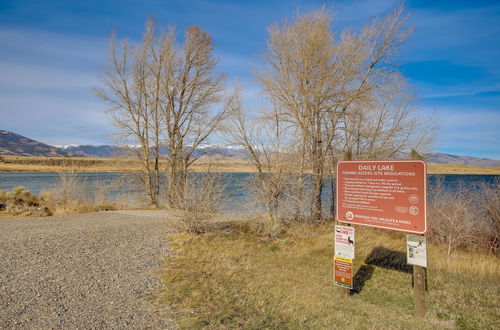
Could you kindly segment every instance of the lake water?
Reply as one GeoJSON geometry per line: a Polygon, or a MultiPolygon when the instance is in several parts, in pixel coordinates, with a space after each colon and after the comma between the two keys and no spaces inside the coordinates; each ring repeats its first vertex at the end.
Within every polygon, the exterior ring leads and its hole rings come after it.
{"type": "MultiPolygon", "coordinates": [[[[122,193],[135,194],[140,194],[140,190],[137,185],[133,185],[133,179],[126,174],[115,172],[79,172],[77,175],[81,183],[87,190],[90,195],[97,186],[104,186],[108,187],[108,192],[111,198],[118,196],[122,193]]],[[[10,190],[14,187],[19,186],[23,186],[38,195],[41,191],[49,189],[59,183],[59,174],[51,172],[6,172],[0,174],[0,190],[10,190]]],[[[247,181],[251,175],[250,173],[223,173],[223,178],[226,184],[225,193],[227,196],[227,205],[223,208],[227,211],[234,213],[238,213],[244,211],[239,207],[244,204],[248,196],[248,192],[243,183],[247,181]]],[[[495,183],[495,181],[500,179],[500,175],[428,175],[428,189],[430,190],[440,177],[443,181],[445,189],[454,190],[461,186],[470,187],[476,187],[483,183],[490,185],[495,183]]],[[[325,208],[329,207],[329,203],[331,196],[329,189],[324,189],[324,193],[325,208]]]]}

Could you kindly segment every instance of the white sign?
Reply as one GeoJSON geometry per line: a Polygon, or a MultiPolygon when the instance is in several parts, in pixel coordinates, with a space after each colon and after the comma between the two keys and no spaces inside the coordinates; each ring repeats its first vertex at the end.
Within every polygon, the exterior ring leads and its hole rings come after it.
{"type": "Polygon", "coordinates": [[[407,235],[407,263],[410,264],[423,267],[427,267],[426,243],[426,239],[425,236],[413,235],[407,235]]]}
{"type": "Polygon", "coordinates": [[[350,259],[355,259],[355,248],[354,244],[355,238],[355,232],[354,227],[335,225],[335,231],[334,235],[335,239],[335,256],[350,259]]]}

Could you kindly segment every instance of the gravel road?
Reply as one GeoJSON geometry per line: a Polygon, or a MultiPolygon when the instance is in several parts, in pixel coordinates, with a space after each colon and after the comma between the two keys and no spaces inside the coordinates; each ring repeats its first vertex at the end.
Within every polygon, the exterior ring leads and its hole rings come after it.
{"type": "Polygon", "coordinates": [[[161,267],[162,260],[169,253],[165,237],[166,217],[164,213],[133,211],[117,211],[39,218],[0,219],[0,329],[20,328],[25,329],[44,328],[67,329],[121,329],[125,328],[142,329],[170,329],[174,327],[167,308],[156,303],[162,284],[154,272],[161,267]]]}

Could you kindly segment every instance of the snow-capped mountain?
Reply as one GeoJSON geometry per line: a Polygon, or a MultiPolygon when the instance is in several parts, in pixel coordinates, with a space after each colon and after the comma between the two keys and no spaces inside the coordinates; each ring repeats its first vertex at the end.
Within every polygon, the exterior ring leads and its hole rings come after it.
{"type": "MultiPolygon", "coordinates": [[[[5,130],[0,130],[0,155],[61,157],[64,156],[87,157],[96,157],[103,158],[118,157],[124,155],[132,149],[139,146],[95,145],[77,145],[75,144],[51,146],[25,137],[5,130]]],[[[426,153],[425,160],[430,163],[447,164],[460,164],[473,166],[492,167],[500,167],[500,160],[452,155],[441,153],[426,153]]],[[[227,158],[244,159],[247,157],[245,151],[242,147],[236,146],[223,146],[216,144],[206,144],[198,147],[195,151],[195,155],[220,156],[227,158]]],[[[168,154],[168,147],[160,147],[160,154],[168,154]]]]}

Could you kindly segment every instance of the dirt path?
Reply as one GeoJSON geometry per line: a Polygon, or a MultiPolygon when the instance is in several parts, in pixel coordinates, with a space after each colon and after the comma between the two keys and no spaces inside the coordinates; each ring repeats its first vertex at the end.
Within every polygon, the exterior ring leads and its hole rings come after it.
{"type": "Polygon", "coordinates": [[[82,214],[42,218],[0,219],[0,329],[9,328],[80,328],[84,329],[97,328],[148,328],[157,329],[174,328],[167,309],[152,302],[162,286],[161,281],[154,273],[168,253],[165,237],[166,217],[163,213],[131,211],[82,214]]]}

